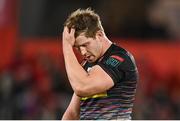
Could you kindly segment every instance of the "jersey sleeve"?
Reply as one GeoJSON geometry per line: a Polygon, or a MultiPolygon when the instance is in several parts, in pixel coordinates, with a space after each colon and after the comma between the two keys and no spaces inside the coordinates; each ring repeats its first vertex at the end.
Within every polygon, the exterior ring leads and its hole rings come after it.
{"type": "Polygon", "coordinates": [[[123,78],[124,73],[123,72],[121,69],[121,66],[124,62],[125,60],[126,59],[119,55],[112,55],[108,57],[104,59],[103,59],[99,62],[98,63],[99,66],[111,77],[114,82],[115,83],[116,83],[123,78]]]}

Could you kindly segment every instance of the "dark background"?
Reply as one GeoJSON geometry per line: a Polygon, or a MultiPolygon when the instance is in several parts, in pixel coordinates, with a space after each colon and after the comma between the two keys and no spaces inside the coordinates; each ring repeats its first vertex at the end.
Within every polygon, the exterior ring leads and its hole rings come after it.
{"type": "MultiPolygon", "coordinates": [[[[73,92],[66,75],[62,53],[61,36],[63,28],[63,24],[67,17],[71,12],[80,8],[92,8],[100,15],[103,26],[109,39],[130,51],[135,57],[140,74],[132,118],[134,119],[145,120],[150,119],[155,120],[176,119],[180,119],[180,58],[179,54],[180,50],[180,0],[0,0],[0,119],[22,119],[27,120],[40,119],[44,119],[52,120],[61,118],[70,101],[73,92]]],[[[77,54],[79,61],[82,59],[77,54]]]]}

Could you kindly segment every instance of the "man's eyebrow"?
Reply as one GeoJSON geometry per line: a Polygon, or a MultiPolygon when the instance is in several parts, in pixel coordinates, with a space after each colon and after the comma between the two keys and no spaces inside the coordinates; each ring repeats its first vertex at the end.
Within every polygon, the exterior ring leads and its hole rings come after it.
{"type": "Polygon", "coordinates": [[[88,42],[86,42],[81,44],[78,46],[86,45],[90,43],[88,42]]]}
{"type": "Polygon", "coordinates": [[[89,43],[90,42],[86,42],[78,45],[74,45],[74,47],[77,47],[85,45],[89,43]]]}

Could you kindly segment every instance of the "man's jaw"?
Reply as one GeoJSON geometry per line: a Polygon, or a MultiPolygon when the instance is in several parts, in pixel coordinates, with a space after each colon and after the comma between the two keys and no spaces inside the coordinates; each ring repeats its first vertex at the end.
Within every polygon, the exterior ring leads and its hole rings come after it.
{"type": "Polygon", "coordinates": [[[87,56],[84,58],[84,59],[91,63],[95,62],[94,58],[95,60],[95,56],[91,55],[87,56]]]}

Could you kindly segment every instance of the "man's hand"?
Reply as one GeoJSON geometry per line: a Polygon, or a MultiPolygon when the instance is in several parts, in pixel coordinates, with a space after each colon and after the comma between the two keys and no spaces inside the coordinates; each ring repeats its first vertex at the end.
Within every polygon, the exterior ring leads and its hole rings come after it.
{"type": "Polygon", "coordinates": [[[63,37],[62,40],[63,38],[63,43],[67,43],[71,45],[72,46],[74,46],[75,42],[75,38],[74,33],[75,35],[75,29],[73,28],[70,29],[70,32],[67,26],[65,26],[64,29],[63,33],[63,37]]]}

